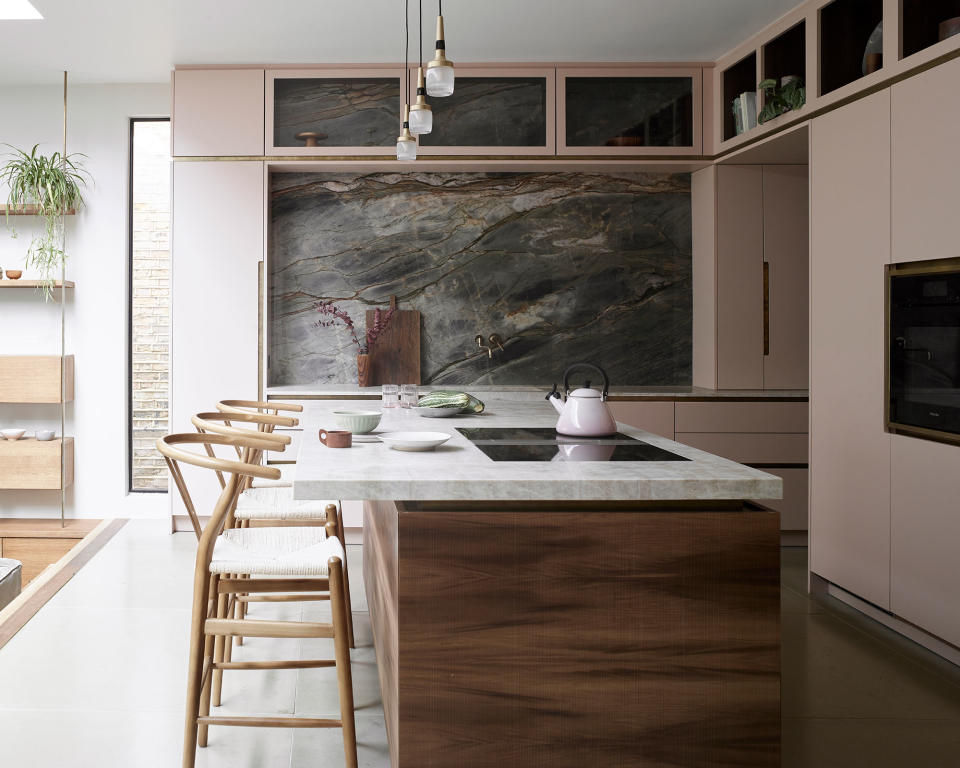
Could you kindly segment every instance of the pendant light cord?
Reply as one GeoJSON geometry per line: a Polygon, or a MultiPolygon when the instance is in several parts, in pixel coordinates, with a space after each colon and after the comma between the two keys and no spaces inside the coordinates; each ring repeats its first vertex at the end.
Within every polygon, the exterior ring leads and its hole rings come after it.
{"type": "Polygon", "coordinates": [[[410,105],[410,88],[408,68],[409,54],[409,0],[405,0],[405,50],[403,74],[406,84],[406,104],[410,105]]]}
{"type": "Polygon", "coordinates": [[[419,15],[418,19],[419,29],[419,48],[418,52],[419,56],[419,68],[422,69],[423,65],[422,29],[422,0],[419,0],[419,15]]]}

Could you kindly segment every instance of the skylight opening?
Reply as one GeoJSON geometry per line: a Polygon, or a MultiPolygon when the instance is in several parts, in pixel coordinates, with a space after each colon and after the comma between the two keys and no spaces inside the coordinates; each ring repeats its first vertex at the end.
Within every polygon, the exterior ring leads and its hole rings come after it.
{"type": "Polygon", "coordinates": [[[0,20],[41,20],[45,17],[27,0],[0,0],[0,20]]]}

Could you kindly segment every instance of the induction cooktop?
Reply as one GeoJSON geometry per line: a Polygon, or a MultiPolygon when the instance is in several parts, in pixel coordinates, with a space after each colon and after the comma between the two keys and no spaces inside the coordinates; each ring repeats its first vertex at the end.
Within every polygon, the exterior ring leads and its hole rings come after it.
{"type": "Polygon", "coordinates": [[[690,461],[683,457],[622,433],[598,438],[573,437],[559,434],[552,428],[456,428],[459,432],[469,439],[482,452],[494,461],[690,461]]]}

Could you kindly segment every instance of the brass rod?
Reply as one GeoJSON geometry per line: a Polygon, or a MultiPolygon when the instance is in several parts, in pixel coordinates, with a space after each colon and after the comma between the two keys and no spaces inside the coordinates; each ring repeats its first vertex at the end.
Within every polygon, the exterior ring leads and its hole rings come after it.
{"type": "Polygon", "coordinates": [[[770,326],[769,322],[770,312],[769,281],[769,262],[764,260],[763,265],[763,350],[764,357],[770,355],[770,326]]]}
{"type": "MultiPolygon", "coordinates": [[[[61,527],[65,527],[66,487],[66,437],[65,433],[66,403],[65,324],[66,279],[65,269],[66,251],[66,223],[63,217],[66,213],[65,209],[61,215],[61,278],[60,301],[61,339],[61,359],[60,363],[61,383],[61,472],[60,497],[61,527]]],[[[68,72],[63,71],[63,151],[61,162],[65,168],[67,148],[67,96],[68,72]]]]}

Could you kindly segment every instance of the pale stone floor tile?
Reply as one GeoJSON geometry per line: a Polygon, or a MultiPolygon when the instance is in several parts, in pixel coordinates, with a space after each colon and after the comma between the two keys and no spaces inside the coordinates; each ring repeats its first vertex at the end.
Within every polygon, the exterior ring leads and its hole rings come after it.
{"type": "MultiPolygon", "coordinates": [[[[168,535],[165,521],[132,521],[0,651],[0,765],[15,768],[163,768],[179,764],[195,537],[190,534],[168,535]]],[[[826,768],[868,765],[872,768],[955,768],[960,762],[960,670],[829,598],[811,598],[806,592],[806,549],[782,549],[783,693],[783,767],[788,768],[826,768]]],[[[209,747],[198,751],[197,768],[335,768],[344,765],[341,729],[212,728],[209,747]]],[[[339,715],[335,669],[266,672],[236,671],[225,674],[223,706],[213,713],[339,715]]],[[[387,743],[369,620],[363,595],[361,547],[348,547],[357,649],[351,652],[360,766],[388,768],[387,743]]],[[[283,641],[255,638],[234,649],[234,659],[333,658],[331,640],[283,641]]],[[[251,617],[329,621],[328,602],[255,605],[251,617]]]]}

